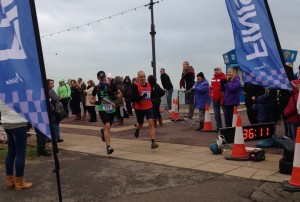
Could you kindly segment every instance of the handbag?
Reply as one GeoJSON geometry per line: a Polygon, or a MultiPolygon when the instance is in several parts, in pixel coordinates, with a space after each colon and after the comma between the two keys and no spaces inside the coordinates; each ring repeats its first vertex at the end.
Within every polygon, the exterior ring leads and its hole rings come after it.
{"type": "Polygon", "coordinates": [[[68,115],[64,108],[63,107],[62,103],[61,102],[57,102],[56,106],[55,117],[57,121],[61,121],[67,117],[68,117],[68,115]]]}

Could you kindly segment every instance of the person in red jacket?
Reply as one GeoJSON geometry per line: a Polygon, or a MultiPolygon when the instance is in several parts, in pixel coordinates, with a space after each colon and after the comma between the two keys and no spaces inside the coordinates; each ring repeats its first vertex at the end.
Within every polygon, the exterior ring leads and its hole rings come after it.
{"type": "Polygon", "coordinates": [[[292,80],[291,82],[293,90],[292,95],[289,100],[287,105],[283,112],[284,118],[287,124],[288,128],[288,136],[293,139],[295,140],[296,138],[297,128],[300,124],[299,119],[299,115],[296,106],[298,99],[300,83],[300,80],[292,80]]]}
{"type": "Polygon", "coordinates": [[[139,70],[138,75],[138,81],[136,84],[132,85],[132,90],[131,99],[133,103],[133,107],[135,111],[138,125],[137,123],[136,127],[135,136],[137,139],[139,136],[139,131],[143,126],[144,121],[144,117],[146,117],[149,127],[149,134],[152,142],[151,147],[151,149],[156,149],[159,145],[155,142],[156,130],[154,126],[154,118],[152,101],[152,88],[150,84],[146,82],[146,77],[144,72],[139,70]]]}
{"type": "Polygon", "coordinates": [[[219,67],[215,67],[214,70],[214,75],[212,79],[211,78],[210,93],[210,98],[211,96],[214,111],[216,124],[217,126],[217,131],[216,129],[217,133],[221,127],[222,129],[222,122],[220,110],[222,106],[222,110],[225,110],[223,109],[224,101],[224,96],[221,90],[221,85],[220,81],[223,79],[227,79],[226,75],[223,73],[221,68],[219,67]]]}

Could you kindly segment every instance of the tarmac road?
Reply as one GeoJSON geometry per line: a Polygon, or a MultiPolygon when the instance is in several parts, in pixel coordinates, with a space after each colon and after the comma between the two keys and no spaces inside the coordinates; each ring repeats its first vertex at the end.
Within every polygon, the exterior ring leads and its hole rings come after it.
{"type": "MultiPolygon", "coordinates": [[[[61,169],[61,185],[63,201],[71,202],[94,201],[126,202],[155,201],[170,201],[174,202],[189,201],[284,201],[300,201],[300,193],[291,193],[283,191],[281,183],[266,182],[211,173],[155,164],[139,162],[107,157],[103,157],[87,154],[62,150],[59,156],[61,169]]],[[[45,201],[58,201],[58,197],[55,174],[51,173],[54,166],[52,158],[37,159],[28,162],[25,169],[25,174],[27,181],[35,183],[31,189],[19,191],[5,189],[4,184],[5,173],[3,163],[0,168],[0,173],[2,184],[0,191],[0,201],[6,202],[11,201],[22,201],[26,202],[45,201]]]]}

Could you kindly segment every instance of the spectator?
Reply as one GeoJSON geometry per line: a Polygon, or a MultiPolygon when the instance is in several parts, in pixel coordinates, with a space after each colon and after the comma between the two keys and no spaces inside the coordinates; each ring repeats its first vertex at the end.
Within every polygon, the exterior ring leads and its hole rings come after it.
{"type": "MultiPolygon", "coordinates": [[[[245,81],[244,85],[245,107],[246,105],[248,119],[251,124],[258,124],[257,115],[256,111],[254,111],[253,106],[255,103],[255,101],[259,96],[264,95],[264,88],[261,86],[256,85],[246,82],[245,81]]],[[[260,102],[262,101],[261,99],[260,102]]]]}
{"type": "Polygon", "coordinates": [[[132,80],[132,85],[136,84],[138,82],[136,77],[135,76],[132,80]]]}
{"type": "Polygon", "coordinates": [[[90,98],[95,87],[95,82],[94,84],[93,80],[89,80],[87,83],[88,85],[86,90],[84,91],[86,95],[85,98],[86,96],[86,102],[85,100],[87,110],[89,114],[90,120],[89,118],[89,122],[97,122],[95,107],[95,104],[92,104],[90,101],[91,98],[90,98]]]}
{"type": "Polygon", "coordinates": [[[194,91],[195,97],[195,108],[199,109],[199,118],[200,124],[199,128],[196,129],[196,131],[198,131],[202,130],[204,126],[205,110],[206,104],[209,105],[211,104],[210,93],[209,89],[209,84],[204,76],[205,75],[201,72],[197,74],[197,80],[193,87],[192,86],[192,91],[194,91]]]}
{"type": "Polygon", "coordinates": [[[157,127],[157,120],[159,124],[161,126],[163,126],[163,123],[162,118],[160,112],[160,108],[161,98],[165,93],[165,91],[157,84],[156,79],[153,75],[149,75],[147,81],[148,79],[148,83],[151,85],[152,89],[152,95],[151,99],[153,106],[153,111],[154,127],[157,127]]]}
{"type": "Polygon", "coordinates": [[[194,95],[192,91],[190,91],[193,86],[195,82],[195,75],[194,68],[191,66],[190,65],[188,61],[184,61],[183,64],[183,69],[182,76],[180,82],[180,89],[184,88],[185,89],[190,93],[188,93],[185,94],[185,99],[186,103],[189,103],[189,113],[188,118],[192,118],[194,113],[194,95]]]}
{"type": "MultiPolygon", "coordinates": [[[[124,101],[122,96],[120,97],[119,97],[115,100],[116,108],[116,115],[118,122],[114,125],[123,125],[124,117],[124,108],[123,110],[124,105],[124,101]]],[[[122,84],[122,78],[120,76],[116,76],[114,80],[113,81],[114,83],[117,87],[120,92],[124,95],[124,86],[122,84]]],[[[126,115],[128,115],[127,113],[126,115]]]]}
{"type": "Polygon", "coordinates": [[[284,108],[283,116],[285,121],[286,121],[288,128],[288,136],[293,139],[295,140],[296,138],[297,127],[300,125],[299,122],[299,115],[296,106],[297,106],[298,96],[299,94],[300,80],[293,80],[291,82],[293,90],[292,96],[291,96],[285,109],[284,108]]]}
{"type": "Polygon", "coordinates": [[[285,66],[284,67],[286,74],[289,80],[290,81],[295,80],[293,68],[293,64],[289,62],[286,62],[285,66]]]}
{"type": "Polygon", "coordinates": [[[225,79],[226,80],[227,78],[225,74],[223,73],[221,68],[219,67],[215,67],[214,70],[214,75],[211,81],[210,91],[210,95],[213,105],[214,112],[215,118],[216,123],[217,127],[216,131],[218,132],[221,127],[222,129],[222,124],[221,111],[220,113],[221,107],[224,113],[224,96],[221,89],[221,85],[220,81],[225,79]]]}
{"type": "Polygon", "coordinates": [[[274,122],[276,124],[278,120],[278,90],[276,89],[267,88],[265,91],[266,98],[266,102],[267,112],[269,116],[269,122],[274,122]]]}
{"type": "Polygon", "coordinates": [[[267,100],[266,95],[259,95],[256,100],[256,104],[253,105],[252,108],[256,115],[256,120],[259,122],[256,122],[260,124],[264,123],[268,123],[269,121],[269,117],[267,107],[267,100]]]}
{"type": "Polygon", "coordinates": [[[78,78],[78,82],[79,90],[78,88],[80,95],[80,100],[81,98],[80,102],[82,103],[83,113],[84,111],[82,118],[82,120],[85,120],[86,116],[86,101],[85,103],[86,99],[86,94],[84,92],[86,89],[87,88],[85,83],[82,80],[82,78],[78,78]]]}
{"type": "MultiPolygon", "coordinates": [[[[54,112],[58,106],[59,102],[59,98],[54,90],[53,91],[54,85],[54,81],[51,79],[49,79],[47,80],[48,84],[49,94],[50,102],[53,107],[54,110],[52,114],[51,115],[53,123],[54,131],[56,138],[56,140],[59,144],[59,142],[63,142],[64,140],[60,138],[60,133],[59,126],[60,120],[57,119],[54,112]]],[[[51,140],[48,140],[48,142],[51,142],[51,140]]]]}
{"type": "Polygon", "coordinates": [[[64,80],[65,79],[61,79],[60,81],[59,79],[59,85],[57,89],[57,96],[59,97],[60,101],[62,104],[64,108],[67,113],[68,114],[69,114],[69,110],[68,107],[71,94],[71,92],[69,84],[66,84],[64,80]]]}
{"type": "Polygon", "coordinates": [[[76,116],[75,120],[80,120],[81,118],[81,112],[80,103],[81,99],[80,94],[79,88],[80,89],[77,82],[75,80],[71,80],[71,97],[73,105],[73,110],[71,111],[73,111],[75,116],[76,116]]]}
{"type": "MultiPolygon", "coordinates": [[[[289,99],[291,95],[289,91],[285,89],[281,89],[279,92],[279,96],[278,111],[278,119],[280,120],[283,116],[283,112],[287,105],[289,101],[289,99]]],[[[293,65],[290,63],[288,61],[284,67],[285,71],[289,81],[292,82],[290,81],[294,80],[293,65]]],[[[285,131],[286,136],[288,133],[288,128],[287,124],[283,118],[284,125],[285,131]]]]}
{"type": "Polygon", "coordinates": [[[46,149],[47,138],[41,131],[36,128],[35,129],[36,134],[37,148],[37,155],[41,157],[42,158],[49,156],[51,156],[51,155],[46,149]]]}
{"type": "Polygon", "coordinates": [[[166,92],[167,90],[167,99],[168,109],[171,110],[172,108],[172,102],[173,86],[169,76],[165,73],[165,69],[163,68],[161,68],[160,71],[161,77],[160,75],[162,85],[165,90],[166,92]]]}
{"type": "Polygon", "coordinates": [[[108,85],[110,85],[111,82],[113,82],[113,75],[110,73],[108,73],[106,78],[107,78],[108,85]]]}
{"type": "Polygon", "coordinates": [[[124,84],[123,82],[124,88],[124,97],[127,111],[130,116],[134,115],[132,113],[131,95],[131,90],[132,86],[131,81],[129,76],[126,76],[124,80],[124,84]]]}
{"type": "Polygon", "coordinates": [[[234,106],[238,106],[240,103],[240,97],[239,97],[241,86],[240,80],[239,76],[236,75],[236,70],[233,68],[229,68],[227,71],[227,80],[225,79],[221,80],[222,88],[222,89],[224,93],[224,99],[225,103],[224,112],[225,123],[226,127],[232,127],[232,123],[234,106]]]}
{"type": "Polygon", "coordinates": [[[8,148],[6,160],[5,164],[6,166],[6,189],[11,189],[16,188],[14,189],[19,190],[26,189],[32,187],[32,183],[27,183],[24,179],[25,159],[26,155],[27,133],[27,121],[17,113],[4,104],[1,100],[0,102],[0,108],[2,115],[1,119],[2,125],[7,135],[7,142],[8,148]],[[14,167],[15,169],[15,178],[14,175],[14,167]]]}

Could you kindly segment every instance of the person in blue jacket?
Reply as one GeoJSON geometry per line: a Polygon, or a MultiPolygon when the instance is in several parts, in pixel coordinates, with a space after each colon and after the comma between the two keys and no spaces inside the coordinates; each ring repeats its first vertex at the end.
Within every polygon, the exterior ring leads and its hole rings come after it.
{"type": "Polygon", "coordinates": [[[266,104],[267,106],[267,99],[266,95],[260,95],[256,100],[256,105],[253,105],[252,108],[257,114],[257,117],[258,123],[268,123],[269,121],[269,117],[267,108],[266,104]]]}
{"type": "Polygon", "coordinates": [[[209,84],[204,76],[205,75],[201,72],[197,74],[197,80],[193,87],[192,86],[192,91],[194,91],[195,99],[194,98],[195,108],[199,109],[199,116],[200,126],[195,130],[198,131],[199,131],[203,129],[204,125],[205,110],[206,104],[210,105],[211,103],[210,95],[209,84]]]}
{"type": "Polygon", "coordinates": [[[224,93],[224,102],[225,100],[224,115],[225,123],[226,127],[232,127],[232,122],[233,116],[234,106],[238,106],[240,103],[240,99],[239,92],[240,94],[241,84],[240,79],[238,75],[236,75],[236,69],[234,68],[229,68],[227,71],[227,80],[223,79],[221,81],[221,86],[222,90],[224,93]]]}

